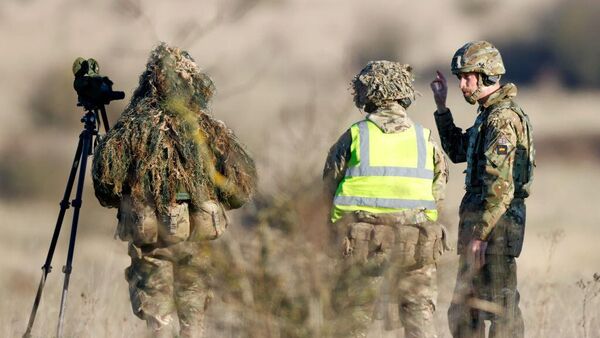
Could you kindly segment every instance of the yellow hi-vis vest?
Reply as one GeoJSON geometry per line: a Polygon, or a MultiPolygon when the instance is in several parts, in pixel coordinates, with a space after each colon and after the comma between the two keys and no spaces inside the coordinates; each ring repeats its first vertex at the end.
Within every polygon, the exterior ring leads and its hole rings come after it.
{"type": "Polygon", "coordinates": [[[403,132],[395,133],[384,133],[372,121],[364,120],[354,124],[350,129],[352,137],[351,150],[351,155],[345,175],[338,187],[334,198],[331,218],[332,222],[336,222],[346,213],[360,210],[375,213],[388,213],[411,209],[424,209],[426,215],[432,220],[437,220],[437,213],[435,200],[432,191],[434,163],[433,159],[434,153],[433,146],[429,141],[430,130],[416,124],[403,132]]]}

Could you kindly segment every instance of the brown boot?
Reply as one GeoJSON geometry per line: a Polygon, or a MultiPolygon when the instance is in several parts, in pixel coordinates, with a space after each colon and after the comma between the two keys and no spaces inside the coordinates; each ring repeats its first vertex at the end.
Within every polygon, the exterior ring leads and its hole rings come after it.
{"type": "Polygon", "coordinates": [[[170,321],[160,323],[155,320],[151,319],[147,319],[147,325],[150,332],[148,336],[150,338],[172,338],[176,337],[175,332],[173,325],[170,321]]]}
{"type": "Polygon", "coordinates": [[[180,338],[201,338],[203,335],[204,328],[202,324],[193,325],[189,325],[181,324],[180,322],[180,338]]]}

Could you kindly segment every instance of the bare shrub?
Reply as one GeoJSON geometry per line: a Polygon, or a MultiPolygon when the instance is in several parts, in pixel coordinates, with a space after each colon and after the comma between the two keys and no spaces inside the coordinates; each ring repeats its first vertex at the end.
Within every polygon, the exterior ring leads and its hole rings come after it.
{"type": "Polygon", "coordinates": [[[547,323],[548,310],[551,305],[551,301],[553,300],[553,289],[555,286],[551,281],[550,275],[552,267],[553,260],[556,250],[557,245],[561,242],[565,235],[564,230],[561,229],[550,232],[541,234],[540,237],[546,240],[548,244],[547,254],[545,264],[544,278],[542,280],[540,294],[537,296],[540,297],[539,304],[537,308],[537,319],[538,317],[537,330],[537,337],[547,337],[546,329],[547,323]]]}
{"type": "Polygon", "coordinates": [[[600,295],[600,273],[595,273],[590,280],[580,279],[576,284],[579,289],[582,290],[583,296],[581,319],[580,323],[583,333],[582,337],[587,338],[591,331],[589,325],[589,320],[590,316],[595,314],[590,312],[589,306],[593,299],[599,295],[600,295]]]}

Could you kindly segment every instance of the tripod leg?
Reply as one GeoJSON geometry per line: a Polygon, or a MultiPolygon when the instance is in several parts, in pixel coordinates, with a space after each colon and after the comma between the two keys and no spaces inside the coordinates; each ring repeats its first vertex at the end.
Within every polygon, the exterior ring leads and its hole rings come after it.
{"type": "Polygon", "coordinates": [[[107,134],[110,128],[108,120],[106,111],[105,106],[101,106],[100,109],[101,116],[103,124],[104,124],[105,131],[107,134]]]}
{"type": "Polygon", "coordinates": [[[87,163],[87,159],[91,152],[93,134],[89,130],[85,130],[81,135],[80,143],[83,144],[81,155],[80,169],[79,173],[75,199],[71,202],[74,208],[71,232],[70,237],[69,246],[66,264],[63,268],[65,275],[64,283],[62,293],[58,327],[57,330],[57,338],[62,338],[62,329],[64,318],[64,312],[66,305],[66,299],[72,267],[72,263],[76,237],[78,223],[79,213],[82,203],[82,194],[84,186],[85,176],[87,163]]]}
{"type": "Polygon", "coordinates": [[[36,295],[26,331],[22,338],[27,338],[31,337],[31,332],[35,319],[37,311],[41,298],[47,275],[52,269],[51,264],[63,221],[66,210],[70,207],[69,199],[72,191],[73,184],[75,179],[82,155],[82,137],[80,137],[77,148],[63,197],[60,203],[60,211],[57,220],[45,263],[42,268],[42,274],[36,295]]]}

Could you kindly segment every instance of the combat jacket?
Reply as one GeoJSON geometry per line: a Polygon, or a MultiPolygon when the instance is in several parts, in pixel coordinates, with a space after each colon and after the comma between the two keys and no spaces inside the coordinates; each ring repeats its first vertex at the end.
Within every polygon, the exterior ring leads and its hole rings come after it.
{"type": "MultiPolygon", "coordinates": [[[[330,149],[325,165],[323,173],[323,178],[325,185],[325,193],[332,201],[339,184],[345,176],[349,161],[351,157],[351,150],[352,138],[350,129],[348,129],[330,149]]],[[[394,103],[384,107],[380,108],[375,112],[371,114],[367,114],[367,120],[373,122],[385,133],[398,133],[406,131],[415,124],[407,116],[405,109],[398,104],[394,103]]],[[[430,139],[434,149],[433,155],[434,169],[434,174],[432,188],[433,195],[439,210],[440,203],[444,198],[445,187],[447,182],[448,172],[447,163],[445,157],[439,147],[430,139]]]]}
{"type": "Polygon", "coordinates": [[[486,101],[478,107],[478,115],[473,126],[464,132],[454,124],[451,112],[435,115],[436,122],[444,151],[454,163],[467,162],[465,182],[466,193],[462,200],[459,212],[460,219],[459,226],[458,253],[461,253],[471,239],[488,240],[487,254],[497,254],[519,256],[522,247],[525,225],[525,208],[524,199],[529,196],[533,176],[534,158],[535,153],[531,132],[531,125],[527,116],[513,100],[518,90],[514,84],[506,84],[490,95],[486,101]]]}

